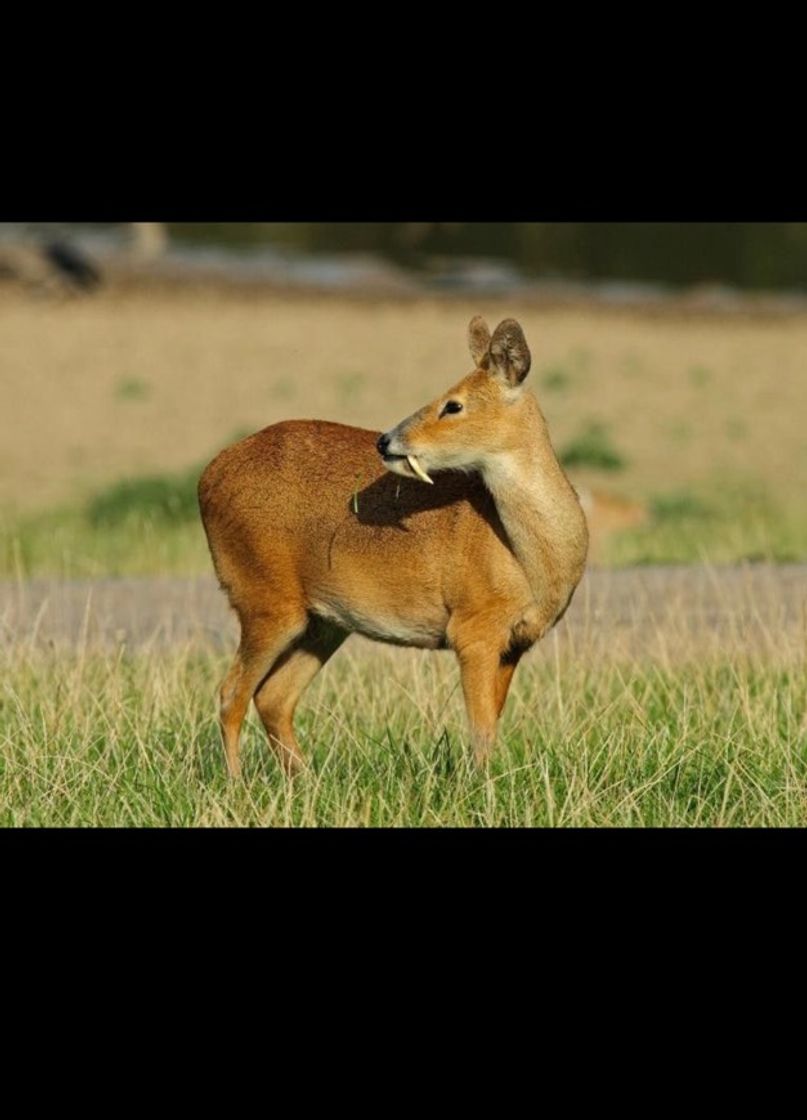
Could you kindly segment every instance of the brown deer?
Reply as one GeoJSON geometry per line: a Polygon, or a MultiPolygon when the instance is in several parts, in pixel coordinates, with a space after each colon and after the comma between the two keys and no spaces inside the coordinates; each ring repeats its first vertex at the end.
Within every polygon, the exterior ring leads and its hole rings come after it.
{"type": "Polygon", "coordinates": [[[562,617],[582,576],[589,538],[582,508],[555,455],[538,401],[523,385],[532,360],[521,326],[512,319],[502,322],[492,336],[480,316],[470,323],[469,342],[475,369],[447,392],[384,435],[324,421],[287,421],[268,427],[220,453],[203,472],[199,485],[200,508],[216,572],[241,623],[240,647],[221,688],[221,725],[229,774],[239,774],[239,733],[251,698],[287,772],[295,772],[304,761],[293,731],[293,715],[302,692],[352,631],[383,642],[429,649],[453,648],[459,660],[463,690],[477,762],[488,760],[513,673],[522,655],[562,617]]]}

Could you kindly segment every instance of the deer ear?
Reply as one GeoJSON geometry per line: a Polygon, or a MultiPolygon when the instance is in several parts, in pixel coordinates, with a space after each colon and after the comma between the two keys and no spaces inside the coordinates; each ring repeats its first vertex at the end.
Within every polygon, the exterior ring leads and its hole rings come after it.
{"type": "Polygon", "coordinates": [[[468,332],[469,349],[477,368],[488,369],[490,358],[489,354],[491,339],[490,332],[485,320],[477,314],[470,322],[468,332]]]}
{"type": "Polygon", "coordinates": [[[493,335],[490,345],[491,361],[495,371],[513,386],[518,386],[526,377],[531,367],[531,355],[522,329],[518,322],[512,319],[507,319],[500,323],[493,335]]]}

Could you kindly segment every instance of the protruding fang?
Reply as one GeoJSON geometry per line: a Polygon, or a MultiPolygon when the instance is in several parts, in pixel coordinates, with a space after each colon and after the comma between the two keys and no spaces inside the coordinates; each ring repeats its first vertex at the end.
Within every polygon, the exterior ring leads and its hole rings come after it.
{"type": "Polygon", "coordinates": [[[433,484],[433,481],[420,465],[416,457],[412,455],[408,455],[406,458],[410,467],[416,476],[426,483],[433,484]]]}

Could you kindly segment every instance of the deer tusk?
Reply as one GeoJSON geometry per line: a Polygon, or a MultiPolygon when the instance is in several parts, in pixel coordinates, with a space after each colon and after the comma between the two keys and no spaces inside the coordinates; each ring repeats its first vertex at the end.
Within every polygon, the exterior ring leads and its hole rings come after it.
{"type": "Polygon", "coordinates": [[[416,457],[412,455],[408,455],[406,458],[410,467],[416,476],[426,483],[433,484],[433,481],[420,465],[416,457]]]}

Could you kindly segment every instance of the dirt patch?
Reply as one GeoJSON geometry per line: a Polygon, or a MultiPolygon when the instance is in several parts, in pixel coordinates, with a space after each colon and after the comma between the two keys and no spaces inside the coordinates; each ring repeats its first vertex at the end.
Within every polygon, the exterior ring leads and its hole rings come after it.
{"type": "MultiPolygon", "coordinates": [[[[588,571],[565,618],[540,647],[557,655],[599,660],[644,658],[663,663],[703,657],[747,654],[779,660],[801,659],[807,650],[807,565],[757,565],[729,568],[683,567],[588,571]]],[[[214,579],[158,577],[65,582],[45,580],[0,584],[0,643],[11,648],[49,644],[68,649],[111,649],[167,650],[190,644],[202,650],[232,651],[239,635],[236,621],[214,579]]],[[[350,644],[371,650],[371,643],[355,637],[350,644]]]]}
{"type": "Polygon", "coordinates": [[[545,410],[555,446],[562,449],[597,424],[625,465],[613,481],[628,498],[750,480],[785,503],[802,504],[807,481],[807,443],[802,436],[807,394],[803,357],[807,343],[807,315],[785,320],[666,318],[614,309],[540,307],[512,298],[505,303],[480,296],[449,302],[432,299],[375,302],[227,290],[105,291],[95,298],[56,303],[0,293],[0,334],[3,340],[3,374],[0,389],[0,510],[28,511],[82,499],[116,479],[184,469],[207,460],[236,436],[284,419],[316,417],[384,431],[434,397],[470,370],[465,333],[472,314],[520,318],[534,355],[530,383],[545,410]]]}

